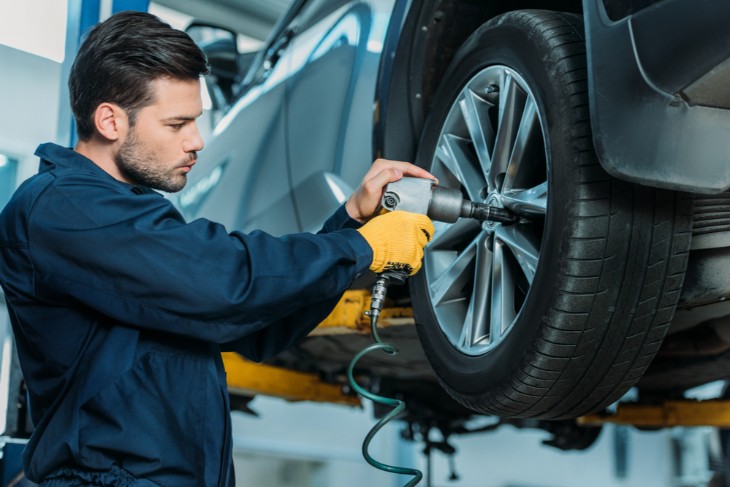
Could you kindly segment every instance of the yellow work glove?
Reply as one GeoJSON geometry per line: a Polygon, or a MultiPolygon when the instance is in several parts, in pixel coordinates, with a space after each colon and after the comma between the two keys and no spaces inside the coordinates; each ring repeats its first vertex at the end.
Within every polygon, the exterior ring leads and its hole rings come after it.
{"type": "Polygon", "coordinates": [[[388,270],[401,270],[413,276],[422,266],[423,249],[431,239],[434,233],[434,228],[430,219],[425,215],[401,211],[393,211],[375,217],[357,230],[367,241],[373,251],[373,261],[369,269],[376,273],[380,273],[388,270]]]}

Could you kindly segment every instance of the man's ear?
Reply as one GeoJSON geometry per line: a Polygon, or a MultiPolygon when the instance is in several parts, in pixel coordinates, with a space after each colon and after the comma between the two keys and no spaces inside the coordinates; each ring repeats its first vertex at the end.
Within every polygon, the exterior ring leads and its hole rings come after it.
{"type": "Polygon", "coordinates": [[[117,105],[112,103],[105,102],[100,104],[96,109],[94,116],[94,120],[97,131],[105,138],[110,141],[116,141],[125,137],[128,131],[128,118],[126,112],[117,105]]]}

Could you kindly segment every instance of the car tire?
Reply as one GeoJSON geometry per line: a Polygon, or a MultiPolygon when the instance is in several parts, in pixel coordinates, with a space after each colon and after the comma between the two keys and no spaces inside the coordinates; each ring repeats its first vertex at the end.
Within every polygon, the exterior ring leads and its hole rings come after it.
{"type": "Polygon", "coordinates": [[[692,200],[674,191],[651,189],[615,179],[602,170],[593,147],[589,113],[585,45],[581,16],[549,11],[510,11],[482,25],[460,48],[442,80],[419,145],[417,163],[438,177],[441,185],[461,188],[466,197],[510,210],[518,219],[517,224],[461,220],[453,224],[440,224],[426,252],[423,269],[410,283],[418,333],[428,360],[444,388],[459,402],[474,411],[506,417],[552,419],[572,418],[602,409],[619,399],[640,378],[661,345],[677,304],[687,262],[691,233],[692,200]]]}

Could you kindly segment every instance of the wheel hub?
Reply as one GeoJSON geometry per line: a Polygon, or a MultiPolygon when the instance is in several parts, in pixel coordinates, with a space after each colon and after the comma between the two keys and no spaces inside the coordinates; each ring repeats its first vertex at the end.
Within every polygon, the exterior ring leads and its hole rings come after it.
{"type": "MultiPolygon", "coordinates": [[[[504,208],[500,195],[496,192],[490,193],[485,202],[489,206],[500,208],[504,208]]],[[[484,230],[490,233],[494,233],[495,228],[502,223],[495,221],[488,220],[483,222],[482,226],[484,230]]]]}

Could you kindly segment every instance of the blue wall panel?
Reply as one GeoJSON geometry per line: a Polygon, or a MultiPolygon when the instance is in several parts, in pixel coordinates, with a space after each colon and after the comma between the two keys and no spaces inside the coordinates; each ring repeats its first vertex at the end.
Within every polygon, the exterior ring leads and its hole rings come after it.
{"type": "Polygon", "coordinates": [[[114,0],[112,7],[112,13],[116,13],[121,11],[130,10],[143,11],[147,11],[149,4],[149,0],[114,0]]]}

